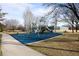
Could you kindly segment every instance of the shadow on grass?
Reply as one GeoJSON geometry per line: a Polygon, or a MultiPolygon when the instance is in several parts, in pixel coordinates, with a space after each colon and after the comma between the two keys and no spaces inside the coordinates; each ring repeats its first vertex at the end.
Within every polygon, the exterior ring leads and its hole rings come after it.
{"type": "Polygon", "coordinates": [[[44,41],[47,42],[79,42],[79,40],[50,40],[48,41],[44,41]]]}
{"type": "Polygon", "coordinates": [[[79,51],[77,50],[72,50],[60,48],[49,47],[45,46],[39,46],[31,45],[27,45],[25,46],[33,47],[42,48],[46,48],[51,49],[60,50],[72,52],[78,52],[79,54],[79,51]]]}

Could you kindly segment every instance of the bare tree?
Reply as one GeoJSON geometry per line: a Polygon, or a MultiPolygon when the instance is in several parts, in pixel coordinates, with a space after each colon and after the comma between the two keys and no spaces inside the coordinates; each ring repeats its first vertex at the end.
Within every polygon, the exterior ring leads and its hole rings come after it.
{"type": "Polygon", "coordinates": [[[70,13],[63,14],[64,19],[63,20],[69,24],[72,30],[72,33],[74,33],[74,27],[75,29],[74,25],[76,25],[74,23],[75,19],[74,21],[75,18],[72,12],[68,12],[70,13]]]}
{"type": "Polygon", "coordinates": [[[30,8],[26,9],[23,15],[24,19],[24,23],[25,29],[27,32],[32,32],[32,24],[34,16],[33,15],[30,9],[28,9],[30,8]]]}
{"type": "Polygon", "coordinates": [[[60,7],[65,7],[70,10],[72,11],[73,17],[76,18],[72,20],[73,25],[74,24],[74,20],[75,20],[76,26],[76,33],[78,29],[79,16],[78,12],[79,14],[79,4],[69,3],[66,4],[59,4],[60,7]]]}
{"type": "Polygon", "coordinates": [[[22,31],[26,31],[25,30],[23,25],[18,25],[17,29],[22,31]]]}
{"type": "Polygon", "coordinates": [[[52,19],[52,20],[54,24],[54,29],[56,33],[57,27],[57,25],[59,21],[58,19],[59,19],[61,12],[60,14],[60,9],[56,7],[52,7],[54,8],[52,9],[44,16],[46,20],[48,18],[50,19],[48,20],[52,19]],[[49,17],[50,17],[50,18],[49,18],[49,17]]]}
{"type": "Polygon", "coordinates": [[[16,19],[13,19],[9,20],[5,20],[5,22],[4,22],[6,26],[7,29],[10,29],[14,31],[17,27],[19,24],[19,23],[16,19]]]}
{"type": "Polygon", "coordinates": [[[4,24],[1,23],[6,19],[4,17],[7,13],[2,12],[2,8],[0,8],[0,32],[4,31],[3,30],[4,24]]]}
{"type": "MultiPolygon", "coordinates": [[[[78,29],[79,16],[79,4],[69,3],[63,3],[59,4],[53,3],[55,4],[51,3],[47,3],[49,4],[43,4],[48,6],[46,7],[58,7],[63,9],[67,9],[71,11],[72,11],[73,14],[75,18],[75,21],[73,23],[75,22],[76,24],[76,33],[78,29]]],[[[64,10],[63,10],[64,12],[66,11],[64,10]]]]}

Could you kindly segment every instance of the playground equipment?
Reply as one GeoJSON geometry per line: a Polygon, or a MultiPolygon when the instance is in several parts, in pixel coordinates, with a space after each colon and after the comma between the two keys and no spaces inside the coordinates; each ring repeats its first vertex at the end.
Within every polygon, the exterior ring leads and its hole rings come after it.
{"type": "Polygon", "coordinates": [[[45,18],[41,17],[38,22],[35,23],[37,23],[35,28],[33,28],[33,31],[36,33],[42,33],[47,30],[47,31],[52,32],[53,32],[52,29],[53,31],[53,26],[51,30],[49,27],[50,26],[48,26],[46,21],[45,18]]]}
{"type": "Polygon", "coordinates": [[[46,30],[52,32],[52,31],[47,25],[46,18],[47,20],[48,15],[44,16],[45,17],[41,17],[37,18],[39,17],[34,17],[34,16],[31,11],[30,8],[27,8],[27,9],[24,14],[24,22],[25,30],[30,33],[31,32],[37,33],[42,32],[44,32],[46,30]]]}

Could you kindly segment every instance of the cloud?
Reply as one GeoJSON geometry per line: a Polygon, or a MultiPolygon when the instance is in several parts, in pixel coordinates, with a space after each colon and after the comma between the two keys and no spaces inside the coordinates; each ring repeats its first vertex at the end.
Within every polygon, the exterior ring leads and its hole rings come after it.
{"type": "Polygon", "coordinates": [[[23,23],[23,13],[25,10],[25,8],[29,7],[33,7],[32,6],[31,4],[26,4],[24,3],[25,4],[21,3],[16,4],[18,3],[14,4],[8,3],[10,4],[6,3],[1,3],[3,4],[0,4],[3,10],[3,11],[8,13],[6,16],[7,19],[15,19],[19,21],[21,22],[19,23],[23,23]]]}
{"type": "Polygon", "coordinates": [[[2,7],[3,11],[7,12],[8,14],[6,16],[7,19],[16,19],[17,20],[22,24],[24,20],[23,19],[23,14],[27,7],[29,7],[34,15],[37,17],[38,16],[44,16],[47,12],[51,10],[51,8],[47,8],[47,9],[42,6],[39,4],[33,4],[19,3],[13,3],[15,4],[9,3],[4,3],[0,4],[2,7]]]}
{"type": "Polygon", "coordinates": [[[36,16],[43,16],[48,13],[51,9],[52,8],[46,8],[48,9],[44,8],[39,8],[32,11],[36,11],[32,13],[36,16]]]}

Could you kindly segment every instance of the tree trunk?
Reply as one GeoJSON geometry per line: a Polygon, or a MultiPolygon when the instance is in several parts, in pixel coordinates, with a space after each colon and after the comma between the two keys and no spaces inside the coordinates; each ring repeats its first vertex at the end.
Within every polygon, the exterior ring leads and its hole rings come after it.
{"type": "Polygon", "coordinates": [[[57,27],[57,19],[55,20],[55,24],[54,29],[56,33],[57,27]]]}
{"type": "Polygon", "coordinates": [[[77,33],[78,29],[78,22],[76,22],[76,29],[75,27],[77,33]]]}
{"type": "Polygon", "coordinates": [[[72,19],[72,33],[74,33],[74,21],[72,19]]]}
{"type": "Polygon", "coordinates": [[[74,33],[74,26],[72,24],[72,33],[74,33]]]}
{"type": "Polygon", "coordinates": [[[0,22],[0,32],[3,32],[3,26],[0,22]]]}

